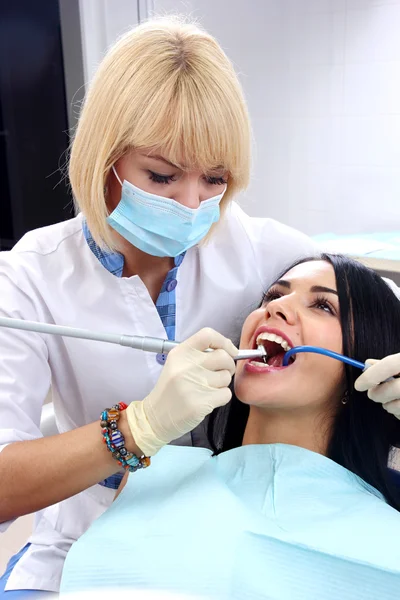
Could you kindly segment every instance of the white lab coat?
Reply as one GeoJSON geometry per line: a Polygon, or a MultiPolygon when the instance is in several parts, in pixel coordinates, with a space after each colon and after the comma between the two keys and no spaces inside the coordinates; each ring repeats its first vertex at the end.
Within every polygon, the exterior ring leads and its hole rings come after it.
{"type": "MultiPolygon", "coordinates": [[[[157,362],[155,355],[113,345],[0,328],[0,450],[9,443],[41,437],[39,426],[43,402],[51,385],[57,425],[61,433],[98,420],[101,410],[119,401],[129,402],[146,396],[154,386],[162,368],[157,362]]],[[[82,215],[71,220],[26,234],[11,252],[0,253],[0,315],[110,332],[166,337],[158,312],[139,276],[119,278],[107,271],[89,249],[82,231],[82,215]]],[[[178,271],[176,294],[176,339],[183,340],[203,327],[210,326],[237,342],[245,318],[261,299],[263,290],[295,259],[316,253],[314,243],[302,234],[273,220],[249,217],[233,203],[208,245],[190,249],[178,271]]],[[[112,502],[115,491],[96,485],[86,491],[37,513],[30,548],[11,573],[6,589],[36,589],[58,591],[64,559],[71,545],[112,502]]],[[[27,455],[26,466],[31,469],[27,455]]]]}

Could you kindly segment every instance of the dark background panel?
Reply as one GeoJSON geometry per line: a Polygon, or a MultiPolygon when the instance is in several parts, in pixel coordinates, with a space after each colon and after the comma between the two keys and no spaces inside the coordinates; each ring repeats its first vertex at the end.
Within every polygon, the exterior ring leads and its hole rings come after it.
{"type": "Polygon", "coordinates": [[[60,165],[65,164],[67,147],[69,142],[59,8],[58,0],[41,0],[37,3],[30,0],[0,0],[0,241],[1,249],[8,249],[28,230],[57,222],[73,216],[71,197],[59,169],[60,165]]]}

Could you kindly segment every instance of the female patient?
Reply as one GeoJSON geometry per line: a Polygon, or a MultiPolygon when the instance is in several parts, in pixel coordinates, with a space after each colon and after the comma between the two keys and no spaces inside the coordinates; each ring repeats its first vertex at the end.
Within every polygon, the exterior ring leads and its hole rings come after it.
{"type": "MultiPolygon", "coordinates": [[[[387,466],[400,439],[400,421],[353,388],[358,372],[330,358],[314,354],[299,354],[286,369],[281,366],[286,348],[301,345],[321,346],[363,361],[372,356],[378,359],[399,351],[400,319],[397,299],[387,285],[371,271],[347,258],[324,255],[318,260],[307,260],[293,266],[268,290],[260,308],[250,315],[242,328],[241,347],[250,348],[264,343],[269,357],[267,366],[259,361],[238,362],[234,384],[235,396],[230,404],[213,412],[207,429],[214,454],[208,449],[167,446],[160,451],[150,468],[131,475],[113,506],[89,528],[67,555],[61,591],[116,588],[155,590],[159,599],[165,591],[202,598],[335,599],[395,598],[400,587],[400,490],[387,466]]],[[[174,351],[166,363],[180,360],[180,354],[174,351]]]]}

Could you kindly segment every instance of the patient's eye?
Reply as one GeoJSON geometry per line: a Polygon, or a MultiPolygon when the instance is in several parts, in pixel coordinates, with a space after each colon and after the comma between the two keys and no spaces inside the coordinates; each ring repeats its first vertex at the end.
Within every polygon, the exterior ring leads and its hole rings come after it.
{"type": "Polygon", "coordinates": [[[329,303],[328,299],[322,296],[318,296],[314,301],[312,304],[312,307],[315,308],[322,310],[331,314],[336,314],[336,312],[334,308],[330,302],[329,303]]]}
{"type": "Polygon", "coordinates": [[[266,304],[283,296],[284,295],[275,288],[271,288],[271,289],[264,293],[262,304],[266,304]]]}

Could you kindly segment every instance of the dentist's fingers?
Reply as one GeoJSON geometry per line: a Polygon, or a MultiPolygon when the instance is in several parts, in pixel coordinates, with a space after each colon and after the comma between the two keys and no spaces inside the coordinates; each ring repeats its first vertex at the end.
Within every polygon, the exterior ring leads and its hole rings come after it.
{"type": "Polygon", "coordinates": [[[393,355],[390,355],[381,360],[370,359],[366,361],[366,364],[370,365],[355,382],[355,389],[360,392],[369,390],[387,380],[388,378],[396,376],[400,371],[400,354],[393,355]]]}
{"type": "Polygon", "coordinates": [[[232,376],[229,370],[220,370],[219,371],[213,372],[208,375],[208,385],[212,388],[220,389],[229,386],[232,380],[232,376]]]}
{"type": "Polygon", "coordinates": [[[220,349],[207,353],[203,361],[202,362],[202,366],[212,371],[220,371],[225,370],[230,372],[231,378],[234,374],[236,369],[235,363],[231,355],[229,355],[225,350],[220,349]]]}
{"type": "Polygon", "coordinates": [[[188,347],[203,351],[209,348],[216,349],[214,350],[221,349],[223,350],[232,357],[236,357],[238,350],[232,342],[232,341],[211,328],[204,328],[177,346],[174,351],[180,348],[186,349],[188,347]]]}
{"type": "Polygon", "coordinates": [[[387,403],[383,405],[383,407],[388,413],[392,414],[398,418],[399,420],[400,418],[400,399],[399,399],[387,403]]]}
{"type": "Polygon", "coordinates": [[[400,371],[400,354],[394,354],[386,357],[379,361],[371,359],[366,362],[370,365],[355,382],[355,389],[360,392],[367,391],[369,399],[382,404],[386,411],[400,419],[400,380],[397,376],[400,371]],[[385,381],[391,378],[389,381],[385,381]]]}

